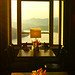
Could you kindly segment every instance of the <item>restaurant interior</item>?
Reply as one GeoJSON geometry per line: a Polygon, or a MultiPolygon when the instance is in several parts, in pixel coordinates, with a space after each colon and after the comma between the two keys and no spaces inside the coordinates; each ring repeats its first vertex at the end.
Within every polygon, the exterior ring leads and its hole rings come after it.
{"type": "MultiPolygon", "coordinates": [[[[60,41],[59,44],[57,47],[51,47],[51,44],[50,43],[46,44],[48,43],[43,43],[43,45],[42,47],[40,42],[39,44],[37,39],[35,42],[36,43],[27,44],[29,43],[21,43],[20,45],[20,41],[19,41],[17,46],[15,46],[15,45],[11,43],[11,32],[10,34],[11,30],[10,28],[11,20],[10,13],[11,7],[10,9],[11,4],[11,0],[0,0],[0,74],[3,75],[32,75],[30,74],[25,74],[26,73],[30,73],[34,70],[37,70],[41,68],[44,70],[45,69],[47,73],[50,73],[45,75],[53,75],[52,73],[54,73],[54,75],[60,75],[58,74],[63,75],[73,75],[73,74],[75,70],[75,53],[74,55],[75,51],[75,42],[74,44],[75,40],[75,0],[64,0],[64,16],[63,33],[63,45],[61,45],[60,41]],[[14,73],[18,73],[19,72],[20,74],[16,74],[14,73]],[[20,73],[25,73],[23,74],[20,73]],[[12,74],[13,72],[14,74],[12,74]]],[[[37,34],[38,36],[34,35],[36,36],[33,35],[34,30],[32,29],[30,35],[31,33],[31,38],[41,38],[41,31],[40,29],[36,29],[37,34]]],[[[20,38],[21,35],[19,33],[18,38],[19,40],[20,38]]],[[[18,23],[16,23],[20,25],[19,19],[18,18],[18,23]]],[[[18,26],[18,32],[20,28],[18,26]]],[[[22,0],[18,0],[18,4],[19,2],[20,1],[22,0]]],[[[19,9],[21,7],[18,7],[18,11],[19,9]]],[[[34,2],[36,0],[33,0],[34,2]]],[[[30,0],[27,1],[32,1],[30,0]]],[[[58,0],[61,1],[63,0],[58,0]]],[[[37,0],[39,1],[41,0],[37,0]]],[[[33,75],[35,75],[34,73],[33,75]]],[[[40,73],[39,75],[41,75],[40,73]]]]}

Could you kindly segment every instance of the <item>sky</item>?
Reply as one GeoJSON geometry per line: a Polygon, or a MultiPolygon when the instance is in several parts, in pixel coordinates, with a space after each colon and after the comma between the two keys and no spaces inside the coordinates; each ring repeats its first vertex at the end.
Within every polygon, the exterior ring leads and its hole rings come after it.
{"type": "MultiPolygon", "coordinates": [[[[45,18],[49,18],[49,1],[45,1],[39,2],[41,1],[36,2],[32,1],[33,2],[28,1],[30,2],[26,1],[22,1],[21,4],[21,11],[22,15],[21,13],[22,20],[34,18],[40,18],[44,19],[45,18]]],[[[12,0],[12,20],[15,21],[17,20],[17,0],[12,0]]],[[[58,17],[59,15],[58,16],[59,3],[60,2],[56,1],[54,3],[54,8],[55,14],[54,12],[54,17],[58,17]]]]}
{"type": "Polygon", "coordinates": [[[37,18],[49,18],[49,2],[26,2],[24,1],[21,3],[22,5],[21,9],[22,7],[22,15],[23,19],[26,18],[24,19],[37,18]]]}

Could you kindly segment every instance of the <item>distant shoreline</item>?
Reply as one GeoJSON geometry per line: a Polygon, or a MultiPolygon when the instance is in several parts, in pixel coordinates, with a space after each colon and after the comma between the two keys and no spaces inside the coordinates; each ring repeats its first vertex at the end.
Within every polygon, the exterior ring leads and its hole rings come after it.
{"type": "MultiPolygon", "coordinates": [[[[38,38],[38,40],[42,43],[47,42],[45,43],[49,43],[49,35],[47,34],[42,34],[41,38],[38,38]]],[[[25,37],[20,38],[22,39],[22,43],[29,42],[27,43],[31,43],[33,39],[34,40],[36,39],[34,38],[30,38],[30,35],[29,35],[25,37]]],[[[59,36],[58,38],[58,33],[53,32],[55,33],[54,34],[53,39],[54,39],[53,43],[57,44],[59,40],[58,41],[59,36]]],[[[12,39],[12,43],[15,44],[17,44],[17,39],[12,39]]]]}

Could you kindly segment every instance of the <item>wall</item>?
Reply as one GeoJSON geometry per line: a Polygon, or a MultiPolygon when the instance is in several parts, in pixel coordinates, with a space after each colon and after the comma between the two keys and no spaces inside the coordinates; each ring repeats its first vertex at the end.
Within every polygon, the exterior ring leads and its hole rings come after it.
{"type": "Polygon", "coordinates": [[[2,1],[0,1],[0,50],[2,46],[2,45],[1,42],[2,44],[1,38],[2,40],[2,1]]]}
{"type": "Polygon", "coordinates": [[[8,28],[9,20],[8,9],[8,5],[9,1],[8,3],[9,0],[0,0],[0,71],[6,71],[7,61],[6,63],[7,59],[5,55],[4,56],[4,51],[8,46],[8,30],[9,26],[8,28]]]}
{"type": "Polygon", "coordinates": [[[69,71],[74,71],[75,69],[75,60],[74,62],[75,58],[74,59],[75,55],[75,1],[73,0],[65,0],[65,15],[64,22],[65,20],[64,27],[64,43],[65,49],[67,54],[65,58],[65,69],[69,71]]]}
{"type": "Polygon", "coordinates": [[[9,0],[2,0],[2,8],[1,6],[2,10],[1,19],[2,19],[1,24],[2,22],[1,26],[0,30],[1,28],[1,48],[3,49],[7,48],[8,44],[8,16],[7,11],[8,13],[7,5],[7,1],[9,0]]]}
{"type": "Polygon", "coordinates": [[[70,32],[70,57],[71,61],[70,59],[71,64],[69,65],[73,65],[70,67],[75,70],[75,60],[74,62],[75,58],[75,0],[70,1],[71,3],[71,19],[70,32]]]}

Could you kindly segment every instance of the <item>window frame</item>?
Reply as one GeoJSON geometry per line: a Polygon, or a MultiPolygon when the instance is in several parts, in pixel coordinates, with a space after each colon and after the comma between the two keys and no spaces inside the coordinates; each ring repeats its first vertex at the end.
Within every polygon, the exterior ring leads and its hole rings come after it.
{"type": "MultiPolygon", "coordinates": [[[[20,0],[20,3],[21,3],[21,1],[39,1],[39,2],[42,2],[43,1],[47,2],[47,1],[49,1],[49,0],[20,0]]],[[[50,28],[49,28],[49,32],[43,32],[41,31],[42,34],[49,34],[50,31],[50,28]]],[[[25,33],[28,34],[29,32],[21,32],[21,34],[23,34],[25,33]]],[[[20,5],[20,11],[17,12],[20,12],[20,15],[21,15],[21,5],[20,5]]],[[[50,35],[49,35],[49,42],[50,42],[50,35]]],[[[31,45],[31,43],[27,43],[28,45],[31,45]]],[[[50,15],[50,9],[49,9],[49,15],[50,15]]],[[[49,43],[45,43],[49,45],[49,43]]],[[[49,5],[50,5],[50,2],[49,2],[49,5]]],[[[49,21],[49,24],[50,24],[50,21],[49,21]]],[[[24,43],[21,43],[21,44],[24,44],[24,43]]],[[[49,17],[50,20],[50,17],[49,17]]],[[[22,39],[21,42],[22,42],[22,39]]],[[[20,27],[22,26],[22,25],[20,27]]],[[[21,19],[20,19],[21,20],[21,19]]],[[[21,23],[22,24],[22,23],[21,23]]],[[[49,26],[50,27],[50,26],[49,26]]],[[[22,38],[22,37],[21,37],[22,38]]],[[[41,44],[41,43],[40,43],[41,44]]]]}
{"type": "MultiPolygon", "coordinates": [[[[61,15],[62,9],[61,8],[62,8],[62,4],[61,1],[64,1],[64,0],[17,0],[17,44],[18,46],[21,46],[23,43],[21,42],[21,1],[50,1],[50,10],[49,10],[50,12],[49,13],[50,15],[49,15],[49,18],[50,20],[49,20],[49,43],[46,43],[50,45],[50,47],[58,47],[59,45],[61,45],[61,17],[62,15],[61,15]],[[53,1],[59,1],[59,29],[58,30],[59,30],[59,44],[53,44],[53,1]]],[[[12,37],[11,37],[12,35],[11,35],[12,33],[11,33],[12,28],[11,28],[11,0],[10,0],[10,25],[9,25],[9,31],[10,31],[10,34],[9,35],[11,36],[9,38],[10,38],[10,45],[12,43],[12,37]]],[[[31,45],[31,43],[28,43],[29,45],[31,45]]],[[[64,22],[64,21],[63,22],[64,22]]],[[[63,23],[64,24],[64,23],[63,23]]]]}

